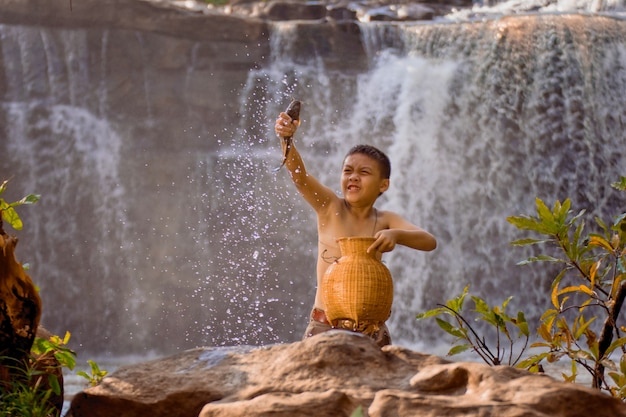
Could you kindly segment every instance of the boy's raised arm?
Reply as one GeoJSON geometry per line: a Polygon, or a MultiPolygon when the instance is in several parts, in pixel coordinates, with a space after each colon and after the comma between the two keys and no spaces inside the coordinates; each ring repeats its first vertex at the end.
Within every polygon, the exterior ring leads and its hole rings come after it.
{"type": "MultiPolygon", "coordinates": [[[[322,184],[314,177],[308,173],[301,156],[295,145],[293,143],[287,157],[285,164],[296,187],[306,201],[317,211],[327,207],[331,199],[336,196],[332,190],[322,184]]],[[[275,131],[278,136],[282,137],[293,136],[301,122],[297,120],[292,121],[286,113],[282,112],[276,121],[275,126],[275,131]]]]}

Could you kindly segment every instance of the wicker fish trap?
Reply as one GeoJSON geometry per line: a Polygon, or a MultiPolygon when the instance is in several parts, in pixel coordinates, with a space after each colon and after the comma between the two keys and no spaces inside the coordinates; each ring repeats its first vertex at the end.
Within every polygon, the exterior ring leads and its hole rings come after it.
{"type": "Polygon", "coordinates": [[[375,238],[365,237],[350,237],[337,239],[341,252],[341,257],[327,269],[321,284],[321,292],[328,320],[337,327],[347,328],[369,334],[374,333],[390,316],[393,299],[393,283],[391,274],[387,267],[373,255],[366,252],[367,248],[374,242],[375,238]]]}

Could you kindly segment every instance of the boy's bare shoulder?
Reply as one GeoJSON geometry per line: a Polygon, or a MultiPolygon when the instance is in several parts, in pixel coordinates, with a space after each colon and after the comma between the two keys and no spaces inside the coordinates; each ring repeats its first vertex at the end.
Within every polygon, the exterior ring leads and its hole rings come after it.
{"type": "Polygon", "coordinates": [[[340,197],[335,194],[333,194],[327,201],[324,205],[320,207],[320,210],[318,210],[318,214],[335,214],[340,211],[345,209],[346,205],[345,200],[341,197],[340,197]]]}
{"type": "Polygon", "coordinates": [[[377,211],[379,219],[394,218],[401,217],[398,213],[388,210],[383,210],[377,209],[377,211]]]}
{"type": "Polygon", "coordinates": [[[325,206],[317,210],[317,218],[319,230],[325,229],[326,230],[331,230],[337,227],[340,227],[345,222],[348,215],[347,207],[344,199],[338,196],[330,199],[325,206]]]}
{"type": "Polygon", "coordinates": [[[378,210],[378,220],[380,225],[384,228],[398,228],[412,226],[416,227],[401,215],[393,211],[385,210],[378,210]]]}

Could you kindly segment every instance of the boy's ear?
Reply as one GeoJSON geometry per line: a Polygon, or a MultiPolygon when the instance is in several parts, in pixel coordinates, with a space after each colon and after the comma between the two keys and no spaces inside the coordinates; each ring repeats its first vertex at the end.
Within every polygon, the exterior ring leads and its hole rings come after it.
{"type": "Polygon", "coordinates": [[[379,190],[380,194],[381,194],[388,190],[388,189],[390,185],[390,180],[388,179],[383,179],[380,184],[379,190]]]}

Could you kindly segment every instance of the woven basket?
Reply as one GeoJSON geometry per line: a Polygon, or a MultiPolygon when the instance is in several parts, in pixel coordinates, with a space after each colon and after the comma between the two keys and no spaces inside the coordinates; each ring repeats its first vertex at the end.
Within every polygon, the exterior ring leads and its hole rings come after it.
{"type": "Polygon", "coordinates": [[[365,251],[374,242],[375,238],[363,237],[350,237],[337,239],[341,252],[341,257],[327,269],[321,284],[321,292],[327,319],[337,327],[348,328],[366,333],[375,332],[390,316],[393,297],[393,284],[391,274],[385,265],[375,258],[374,254],[369,254],[365,251]],[[335,323],[342,323],[338,327],[335,323]]]}

